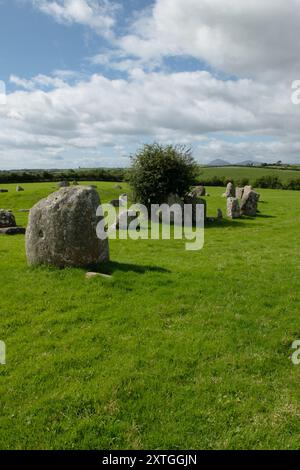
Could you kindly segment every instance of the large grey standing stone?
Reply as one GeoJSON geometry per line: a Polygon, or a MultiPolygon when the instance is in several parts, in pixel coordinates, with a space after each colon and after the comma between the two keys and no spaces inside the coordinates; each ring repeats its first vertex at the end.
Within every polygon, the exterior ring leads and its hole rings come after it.
{"type": "Polygon", "coordinates": [[[244,192],[244,188],[242,187],[238,187],[236,188],[235,197],[237,197],[235,198],[242,199],[244,192]]]}
{"type": "Polygon", "coordinates": [[[14,216],[12,212],[2,209],[0,209],[0,228],[16,227],[16,221],[14,216]]]}
{"type": "Polygon", "coordinates": [[[227,216],[232,219],[235,219],[240,217],[241,215],[239,202],[237,198],[229,197],[231,198],[227,198],[227,216]]]}
{"type": "Polygon", "coordinates": [[[59,267],[87,267],[109,260],[109,249],[108,240],[101,240],[97,237],[96,228],[100,218],[96,216],[97,209],[100,204],[100,199],[97,191],[89,187],[77,186],[75,187],[63,188],[37,203],[31,210],[29,216],[29,221],[26,233],[26,252],[29,265],[51,265],[59,267]]]}
{"type": "Polygon", "coordinates": [[[229,198],[230,197],[235,198],[235,187],[233,183],[231,182],[230,181],[227,185],[225,195],[225,197],[229,198]]]}
{"type": "Polygon", "coordinates": [[[259,197],[258,193],[255,193],[257,192],[251,190],[250,192],[246,192],[246,195],[245,192],[241,202],[241,212],[243,215],[250,216],[256,216],[259,197]]]}

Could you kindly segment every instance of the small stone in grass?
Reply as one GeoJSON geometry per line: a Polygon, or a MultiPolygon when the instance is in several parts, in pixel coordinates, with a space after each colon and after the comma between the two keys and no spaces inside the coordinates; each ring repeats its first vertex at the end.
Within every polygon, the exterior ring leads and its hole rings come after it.
{"type": "Polygon", "coordinates": [[[96,272],[87,272],[86,274],[86,278],[89,279],[99,277],[107,278],[111,278],[113,276],[105,274],[96,272]]]}

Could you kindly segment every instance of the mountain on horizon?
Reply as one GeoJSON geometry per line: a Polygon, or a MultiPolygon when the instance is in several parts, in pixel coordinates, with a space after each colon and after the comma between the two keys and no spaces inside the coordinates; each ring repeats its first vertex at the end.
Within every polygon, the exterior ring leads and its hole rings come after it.
{"type": "Polygon", "coordinates": [[[210,166],[220,167],[223,166],[231,166],[231,163],[227,161],[220,159],[216,159],[212,161],[207,165],[210,166]]]}

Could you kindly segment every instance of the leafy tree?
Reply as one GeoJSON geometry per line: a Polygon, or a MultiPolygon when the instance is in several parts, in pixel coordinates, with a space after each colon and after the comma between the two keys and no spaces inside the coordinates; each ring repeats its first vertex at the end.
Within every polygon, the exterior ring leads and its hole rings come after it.
{"type": "Polygon", "coordinates": [[[182,197],[189,191],[190,186],[194,184],[197,176],[198,167],[192,156],[191,148],[184,146],[176,146],[168,145],[164,146],[157,143],[147,144],[132,157],[132,166],[129,175],[129,181],[134,191],[135,199],[148,207],[152,204],[159,204],[166,202],[168,195],[172,193],[177,194],[182,197]]]}

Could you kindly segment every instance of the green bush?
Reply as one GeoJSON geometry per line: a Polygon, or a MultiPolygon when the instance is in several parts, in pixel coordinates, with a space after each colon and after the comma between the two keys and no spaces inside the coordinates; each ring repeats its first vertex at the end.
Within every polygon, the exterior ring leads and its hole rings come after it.
{"type": "Polygon", "coordinates": [[[239,187],[243,187],[249,185],[250,183],[250,182],[249,178],[245,177],[244,177],[240,179],[239,178],[236,182],[236,185],[239,187]]]}
{"type": "Polygon", "coordinates": [[[293,179],[288,181],[285,185],[284,189],[293,190],[300,190],[300,180],[299,178],[297,179],[293,179]]]}
{"type": "Polygon", "coordinates": [[[254,187],[261,188],[278,189],[282,189],[283,187],[283,185],[280,179],[276,176],[275,176],[269,175],[271,176],[264,176],[256,180],[255,184],[254,182],[254,187]]]}
{"type": "Polygon", "coordinates": [[[208,186],[221,187],[225,185],[226,177],[214,176],[210,178],[205,178],[198,180],[198,185],[208,186]]]}
{"type": "Polygon", "coordinates": [[[170,193],[178,194],[180,197],[184,196],[195,182],[198,168],[192,156],[191,149],[185,146],[174,146],[170,145],[164,146],[157,143],[152,144],[147,144],[132,157],[132,166],[129,175],[129,180],[134,192],[135,200],[149,207],[152,204],[159,204],[166,202],[167,198],[170,193]]]}

